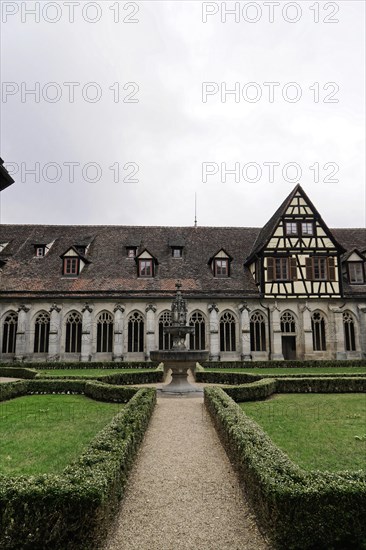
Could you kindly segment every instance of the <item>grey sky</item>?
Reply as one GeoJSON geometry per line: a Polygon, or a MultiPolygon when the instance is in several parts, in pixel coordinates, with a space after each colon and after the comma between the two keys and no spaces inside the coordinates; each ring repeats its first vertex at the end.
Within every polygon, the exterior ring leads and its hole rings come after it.
{"type": "Polygon", "coordinates": [[[6,163],[14,162],[19,168],[14,185],[1,194],[1,223],[191,225],[194,219],[194,193],[198,193],[198,225],[262,226],[296,183],[283,177],[284,166],[288,179],[295,179],[295,168],[288,165],[295,162],[303,170],[300,182],[330,227],[365,226],[364,39],[365,2],[360,1],[272,3],[275,21],[270,22],[268,2],[240,2],[239,23],[232,14],[222,23],[221,3],[185,1],[120,2],[118,15],[115,2],[75,2],[73,23],[69,23],[71,9],[66,2],[40,2],[40,23],[28,11],[36,2],[2,2],[1,74],[3,85],[1,108],[1,154],[6,163]],[[222,183],[221,162],[230,170],[239,162],[239,182],[231,175],[222,183]],[[21,90],[33,88],[39,82],[40,102],[28,95],[22,103],[21,90]],[[40,183],[23,171],[40,163],[40,183]],[[59,182],[48,181],[57,175],[52,165],[44,177],[46,163],[57,163],[61,169],[59,182]],[[101,177],[94,183],[95,168],[82,171],[88,163],[98,163],[101,177]],[[207,170],[219,171],[202,181],[202,163],[211,163],[207,170]],[[220,91],[234,88],[236,82],[241,95],[220,96],[220,91]],[[202,100],[202,82],[213,83],[207,87],[213,93],[202,100]],[[74,82],[74,103],[69,102],[70,86],[63,83],[74,82]],[[274,163],[274,181],[269,182],[270,163],[274,163]],[[134,170],[136,182],[122,181],[134,170]],[[103,94],[99,102],[91,102],[97,90],[103,94]],[[117,86],[118,81],[121,102],[114,102],[117,86]],[[76,163],[73,183],[70,179],[72,161],[76,163]],[[271,81],[275,100],[268,101],[271,81]],[[50,102],[59,90],[62,95],[58,102],[50,102]],[[203,14],[218,9],[203,22],[203,14]],[[117,163],[120,169],[119,181],[115,183],[117,163]],[[300,89],[301,99],[291,102],[300,89]],[[336,23],[325,23],[323,19],[340,20],[336,23]],[[92,23],[85,20],[100,17],[99,21],[92,23]],[[139,102],[122,102],[129,97],[139,102]],[[327,176],[339,182],[323,181],[327,176]],[[314,181],[319,166],[319,182],[314,181]],[[285,21],[299,16],[298,22],[285,21]],[[135,18],[135,24],[122,21],[135,18]],[[255,94],[263,95],[254,103],[255,94]]]}

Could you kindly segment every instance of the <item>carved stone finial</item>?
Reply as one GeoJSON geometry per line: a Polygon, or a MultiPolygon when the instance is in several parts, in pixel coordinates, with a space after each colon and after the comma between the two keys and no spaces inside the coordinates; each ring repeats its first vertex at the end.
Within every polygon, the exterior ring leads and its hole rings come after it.
{"type": "Polygon", "coordinates": [[[145,310],[146,314],[147,313],[151,310],[154,314],[157,310],[157,308],[152,304],[148,304],[145,310]]]}
{"type": "Polygon", "coordinates": [[[180,280],[178,280],[175,285],[177,290],[179,291],[182,286],[182,284],[180,280]]]}
{"type": "Polygon", "coordinates": [[[248,306],[247,302],[243,302],[243,304],[239,306],[239,311],[241,314],[244,310],[248,311],[248,313],[250,312],[250,308],[248,306]]]}
{"type": "Polygon", "coordinates": [[[21,312],[22,311],[26,313],[31,309],[27,307],[23,304],[18,308],[18,312],[21,312]]]}
{"type": "Polygon", "coordinates": [[[117,311],[121,311],[119,312],[124,313],[125,309],[121,304],[116,304],[113,311],[114,311],[115,314],[117,311]]]}
{"type": "Polygon", "coordinates": [[[84,306],[81,311],[82,311],[83,314],[85,311],[89,311],[87,312],[92,313],[93,310],[89,305],[87,301],[84,306]]]}
{"type": "Polygon", "coordinates": [[[53,303],[49,311],[50,311],[51,314],[54,310],[55,311],[58,313],[61,311],[61,307],[59,307],[56,303],[53,303]]]}
{"type": "Polygon", "coordinates": [[[219,311],[219,309],[217,305],[215,304],[213,304],[208,307],[209,314],[210,313],[213,311],[216,311],[217,314],[219,311]]]}

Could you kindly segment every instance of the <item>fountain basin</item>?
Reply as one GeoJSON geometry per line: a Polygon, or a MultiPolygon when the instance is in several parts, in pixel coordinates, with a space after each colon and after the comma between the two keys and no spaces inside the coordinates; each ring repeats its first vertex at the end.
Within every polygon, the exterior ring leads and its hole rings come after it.
{"type": "Polygon", "coordinates": [[[189,383],[187,379],[189,368],[194,375],[196,363],[202,361],[208,361],[209,351],[196,351],[184,349],[174,349],[176,350],[156,351],[149,352],[151,360],[165,363],[164,364],[164,371],[166,374],[170,368],[172,371],[172,380],[169,384],[162,386],[161,390],[163,393],[182,394],[197,392],[201,394],[203,390],[189,383]]]}

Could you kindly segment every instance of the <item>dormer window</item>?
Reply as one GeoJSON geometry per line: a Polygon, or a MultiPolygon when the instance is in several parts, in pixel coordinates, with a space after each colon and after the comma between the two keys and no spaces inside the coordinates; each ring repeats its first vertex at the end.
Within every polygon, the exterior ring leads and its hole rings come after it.
{"type": "Polygon", "coordinates": [[[352,284],[364,284],[365,282],[365,276],[363,262],[349,262],[348,265],[349,283],[352,284]]]}
{"type": "Polygon", "coordinates": [[[228,258],[215,258],[213,267],[214,269],[214,275],[215,277],[224,278],[229,276],[229,262],[228,258]]]}
{"type": "Polygon", "coordinates": [[[38,257],[44,257],[45,255],[45,245],[36,245],[35,248],[35,256],[38,257]]]}
{"type": "Polygon", "coordinates": [[[138,273],[139,277],[153,277],[153,260],[151,259],[140,259],[138,265],[138,273]]]}
{"type": "Polygon", "coordinates": [[[172,247],[172,257],[175,258],[182,258],[183,254],[183,248],[181,247],[172,247]]]}
{"type": "Polygon", "coordinates": [[[137,251],[137,247],[126,247],[127,255],[128,258],[135,258],[136,256],[137,251]]]}
{"type": "Polygon", "coordinates": [[[68,276],[74,276],[79,274],[80,263],[80,259],[77,257],[65,257],[63,260],[63,275],[68,276]]]}
{"type": "Polygon", "coordinates": [[[0,243],[0,252],[2,252],[9,243],[7,242],[5,243],[0,243]]]}

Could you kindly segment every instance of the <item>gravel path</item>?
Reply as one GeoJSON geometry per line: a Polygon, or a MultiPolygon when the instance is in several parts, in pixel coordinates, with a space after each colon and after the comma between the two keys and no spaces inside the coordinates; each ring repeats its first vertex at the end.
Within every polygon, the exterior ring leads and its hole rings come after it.
{"type": "Polygon", "coordinates": [[[182,398],[159,398],[143,443],[129,479],[127,491],[114,526],[103,550],[260,550],[269,548],[263,539],[241,493],[236,476],[207,413],[204,408],[202,397],[182,398]]]}

